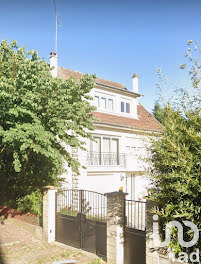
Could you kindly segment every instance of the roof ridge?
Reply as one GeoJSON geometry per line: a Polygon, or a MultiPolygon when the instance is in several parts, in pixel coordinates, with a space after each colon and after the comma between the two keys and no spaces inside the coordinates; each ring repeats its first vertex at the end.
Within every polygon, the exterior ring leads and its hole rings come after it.
{"type": "Polygon", "coordinates": [[[115,81],[109,80],[103,79],[105,78],[99,77],[97,75],[97,78],[102,80],[107,81],[121,85],[125,88],[125,85],[121,83],[115,81]]]}
{"type": "MultiPolygon", "coordinates": [[[[117,85],[122,87],[122,88],[126,89],[125,85],[121,83],[115,82],[117,81],[107,80],[98,76],[96,76],[96,82],[98,82],[98,80],[106,82],[109,82],[117,85]]],[[[86,73],[82,73],[76,70],[72,70],[68,68],[63,68],[65,67],[58,66],[59,69],[60,67],[60,69],[65,71],[65,70],[69,71],[73,73],[76,73],[81,75],[88,74],[86,73]]]]}
{"type": "Polygon", "coordinates": [[[77,70],[73,70],[68,68],[65,68],[61,66],[58,66],[58,68],[60,68],[64,70],[67,70],[78,73],[82,75],[86,74],[87,73],[82,73],[77,70]]]}

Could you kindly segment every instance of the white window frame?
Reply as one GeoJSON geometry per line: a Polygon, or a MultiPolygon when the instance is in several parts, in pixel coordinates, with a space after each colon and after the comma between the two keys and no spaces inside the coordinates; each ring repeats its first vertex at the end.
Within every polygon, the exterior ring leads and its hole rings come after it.
{"type": "Polygon", "coordinates": [[[108,98],[108,108],[109,111],[113,111],[114,107],[113,99],[112,98],[108,98]],[[110,103],[109,102],[111,102],[111,110],[110,107],[110,103]]]}
{"type": "Polygon", "coordinates": [[[120,101],[120,109],[121,113],[130,114],[131,112],[131,102],[128,102],[122,99],[120,101]],[[127,112],[127,104],[129,107],[128,106],[129,112],[127,112]],[[122,105],[123,107],[123,112],[122,109],[122,105]]]}
{"type": "Polygon", "coordinates": [[[107,108],[107,101],[106,97],[102,96],[100,98],[100,109],[102,109],[106,110],[107,108]],[[103,107],[103,103],[104,101],[104,105],[103,107]]]}
{"type": "MultiPolygon", "coordinates": [[[[112,152],[111,151],[111,141],[114,140],[112,139],[117,140],[117,145],[118,147],[117,152],[118,156],[120,152],[119,153],[120,147],[120,139],[119,137],[104,135],[93,135],[91,136],[95,139],[96,138],[100,138],[100,153],[104,153],[103,152],[102,150],[104,149],[103,143],[103,140],[104,138],[109,139],[110,143],[109,144],[109,152],[107,153],[114,153],[112,152]]],[[[91,152],[95,151],[93,149],[93,142],[94,141],[90,140],[90,152],[91,152]]]]}
{"type": "Polygon", "coordinates": [[[95,93],[94,96],[94,103],[97,108],[97,110],[102,110],[108,112],[114,112],[114,100],[113,96],[107,94],[95,93]]]}
{"type": "Polygon", "coordinates": [[[126,102],[125,103],[126,108],[125,106],[125,112],[128,114],[130,114],[130,103],[126,102]],[[129,111],[127,113],[127,107],[128,105],[128,109],[129,111]]]}
{"type": "Polygon", "coordinates": [[[100,106],[100,97],[97,95],[95,95],[94,98],[95,104],[98,109],[100,106]],[[96,100],[97,98],[97,102],[96,100]]]}
{"type": "Polygon", "coordinates": [[[120,113],[125,115],[130,116],[132,111],[132,100],[130,100],[124,97],[120,97],[120,101],[119,108],[120,113]]]}

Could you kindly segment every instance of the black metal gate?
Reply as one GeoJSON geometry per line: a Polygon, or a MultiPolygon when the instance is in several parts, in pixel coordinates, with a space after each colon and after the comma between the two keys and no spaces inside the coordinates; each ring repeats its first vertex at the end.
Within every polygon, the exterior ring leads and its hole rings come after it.
{"type": "Polygon", "coordinates": [[[146,262],[146,202],[130,200],[126,200],[126,205],[125,203],[126,211],[126,216],[125,237],[125,242],[124,253],[125,263],[128,264],[145,264],[146,262]]]}
{"type": "Polygon", "coordinates": [[[78,248],[94,253],[103,258],[106,259],[106,231],[107,199],[104,195],[99,193],[90,191],[82,190],[60,190],[56,195],[56,241],[78,248]]]}

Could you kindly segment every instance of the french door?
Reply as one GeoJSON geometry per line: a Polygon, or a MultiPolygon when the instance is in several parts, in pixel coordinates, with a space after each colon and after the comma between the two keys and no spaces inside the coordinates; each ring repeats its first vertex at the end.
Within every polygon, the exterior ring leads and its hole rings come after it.
{"type": "Polygon", "coordinates": [[[136,188],[135,183],[135,175],[131,173],[132,174],[127,175],[126,178],[126,193],[128,193],[127,199],[131,200],[135,200],[135,186],[136,188]]]}
{"type": "Polygon", "coordinates": [[[113,165],[119,165],[119,140],[120,139],[111,137],[103,136],[94,136],[95,142],[93,141],[91,141],[90,148],[90,155],[95,158],[95,159],[98,164],[96,165],[102,165],[106,166],[113,165]]]}

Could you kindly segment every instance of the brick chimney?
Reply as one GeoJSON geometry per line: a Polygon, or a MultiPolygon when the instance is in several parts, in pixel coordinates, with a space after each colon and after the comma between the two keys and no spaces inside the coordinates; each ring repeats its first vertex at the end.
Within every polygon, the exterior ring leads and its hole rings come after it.
{"type": "Polygon", "coordinates": [[[132,77],[133,91],[133,92],[138,93],[138,78],[139,78],[137,74],[135,72],[132,77]]]}
{"type": "Polygon", "coordinates": [[[55,52],[51,52],[50,55],[50,68],[52,68],[50,71],[53,77],[57,77],[57,53],[55,52]]]}

